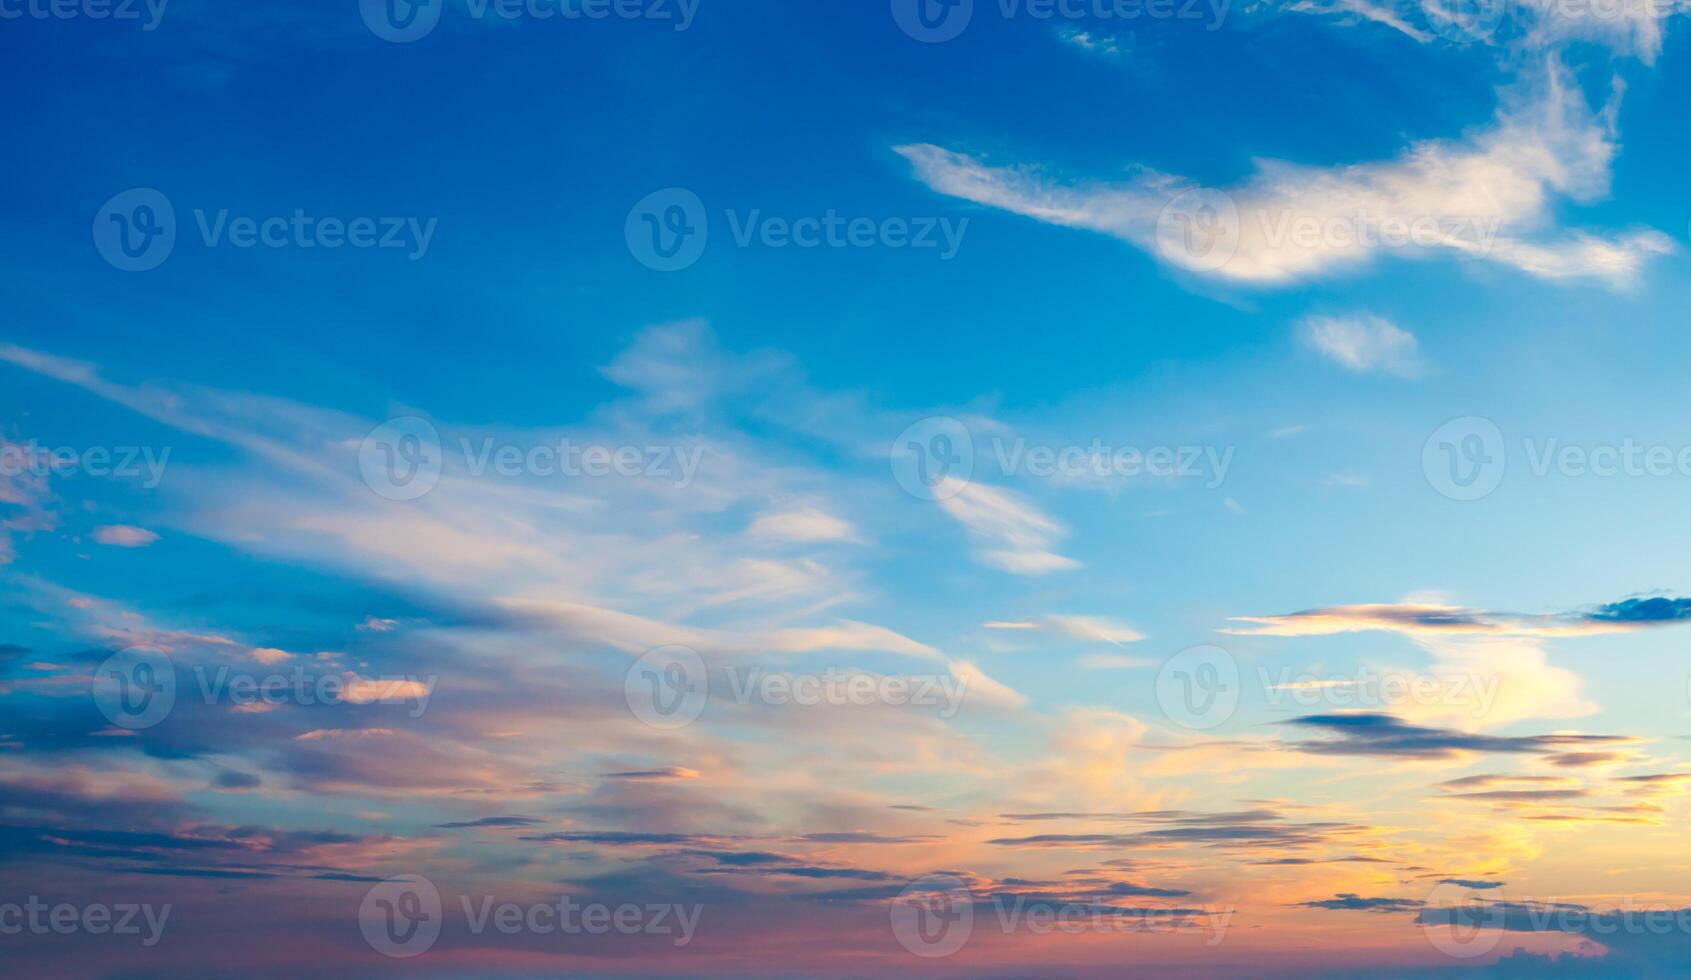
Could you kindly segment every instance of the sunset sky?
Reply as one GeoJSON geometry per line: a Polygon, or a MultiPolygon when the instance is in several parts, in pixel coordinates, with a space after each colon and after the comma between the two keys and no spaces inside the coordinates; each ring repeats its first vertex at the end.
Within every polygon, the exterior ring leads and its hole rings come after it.
{"type": "Polygon", "coordinates": [[[825,4],[675,0],[0,1],[0,429],[0,971],[9,976],[1682,976],[1691,970],[1691,570],[1691,405],[1688,401],[1691,44],[1679,0],[894,0],[825,4]]]}

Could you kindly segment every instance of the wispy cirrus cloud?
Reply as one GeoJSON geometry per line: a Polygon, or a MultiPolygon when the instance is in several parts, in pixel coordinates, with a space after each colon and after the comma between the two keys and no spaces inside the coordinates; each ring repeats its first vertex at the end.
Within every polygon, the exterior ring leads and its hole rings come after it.
{"type": "Polygon", "coordinates": [[[1592,279],[1618,289],[1631,286],[1650,257],[1674,250],[1669,236],[1648,228],[1611,233],[1556,229],[1551,212],[1559,198],[1585,204],[1606,195],[1616,146],[1617,93],[1601,111],[1592,111],[1569,74],[1553,61],[1531,83],[1505,94],[1505,103],[1492,127],[1461,139],[1419,141],[1394,160],[1322,168],[1275,161],[1258,161],[1256,172],[1218,197],[1187,179],[1141,167],[1130,180],[1111,184],[1055,181],[1034,167],[990,165],[967,153],[923,142],[893,148],[911,162],[917,178],[939,193],[1053,224],[1111,235],[1194,273],[1243,284],[1273,285],[1300,281],[1363,265],[1389,254],[1407,257],[1443,252],[1501,264],[1548,281],[1592,279]],[[1165,209],[1190,190],[1216,197],[1212,218],[1228,253],[1167,247],[1165,209]]]}
{"type": "Polygon", "coordinates": [[[1347,370],[1358,374],[1381,373],[1412,379],[1424,370],[1418,342],[1414,335],[1382,317],[1369,314],[1347,316],[1313,316],[1305,319],[1299,328],[1304,341],[1325,358],[1347,370]]]}
{"type": "Polygon", "coordinates": [[[939,503],[945,512],[965,527],[977,544],[975,555],[983,564],[1014,574],[1036,576],[1079,568],[1081,563],[1051,550],[1066,533],[1065,527],[1013,491],[949,478],[951,483],[941,488],[939,503]]]}

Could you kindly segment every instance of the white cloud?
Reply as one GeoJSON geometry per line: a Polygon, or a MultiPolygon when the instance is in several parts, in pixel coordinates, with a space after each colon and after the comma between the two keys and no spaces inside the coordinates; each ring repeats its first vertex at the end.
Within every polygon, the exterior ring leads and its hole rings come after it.
{"type": "Polygon", "coordinates": [[[754,536],[806,543],[854,540],[854,530],[849,523],[823,511],[811,508],[769,513],[758,516],[748,530],[754,536]]]}
{"type": "Polygon", "coordinates": [[[1418,343],[1414,335],[1379,316],[1362,314],[1344,317],[1312,316],[1304,321],[1302,329],[1305,340],[1326,358],[1353,372],[1362,373],[1380,372],[1408,378],[1417,376],[1422,369],[1418,343]]]}
{"type": "Polygon", "coordinates": [[[1088,640],[1099,640],[1117,645],[1144,640],[1144,635],[1131,626],[1100,616],[1060,614],[1044,617],[1050,627],[1073,638],[1088,640]]]}
{"type": "Polygon", "coordinates": [[[1574,41],[1590,41],[1606,45],[1617,53],[1636,56],[1646,63],[1652,63],[1661,50],[1667,20],[1689,9],[1686,0],[1481,0],[1460,4],[1447,0],[1421,0],[1407,4],[1376,3],[1371,0],[1296,0],[1284,6],[1288,11],[1344,18],[1359,18],[1388,26],[1421,43],[1484,43],[1513,53],[1553,50],[1574,41]]]}
{"type": "Polygon", "coordinates": [[[1633,283],[1648,257],[1673,250],[1668,236],[1646,228],[1611,234],[1558,230],[1552,219],[1552,204],[1560,197],[1582,204],[1606,196],[1615,144],[1615,102],[1594,113],[1566,72],[1552,60],[1541,74],[1508,94],[1493,126],[1464,138],[1416,142],[1393,160],[1321,168],[1264,159],[1244,182],[1222,192],[1202,189],[1189,180],[1142,167],[1123,184],[1055,182],[1033,168],[992,166],[966,154],[926,143],[894,147],[913,164],[917,178],[941,193],[1066,227],[1085,229],[1117,237],[1192,272],[1246,284],[1269,285],[1293,282],[1367,264],[1387,253],[1406,258],[1444,252],[1505,265],[1548,280],[1593,279],[1621,289],[1633,283]],[[1204,244],[1180,243],[1165,207],[1207,206],[1204,244]]]}
{"type": "Polygon", "coordinates": [[[981,546],[975,556],[987,565],[1016,574],[1040,575],[1079,567],[1079,563],[1049,550],[1066,533],[1063,527],[1011,491],[951,479],[951,487],[942,486],[939,503],[948,514],[965,526],[981,546]]]}
{"type": "Polygon", "coordinates": [[[96,528],[92,535],[95,541],[104,545],[125,548],[143,548],[155,543],[159,537],[156,533],[142,528],[125,525],[111,525],[96,528]]]}
{"type": "Polygon", "coordinates": [[[1149,659],[1118,654],[1092,654],[1080,658],[1077,663],[1082,669],[1093,670],[1135,669],[1156,666],[1155,662],[1149,659]]]}

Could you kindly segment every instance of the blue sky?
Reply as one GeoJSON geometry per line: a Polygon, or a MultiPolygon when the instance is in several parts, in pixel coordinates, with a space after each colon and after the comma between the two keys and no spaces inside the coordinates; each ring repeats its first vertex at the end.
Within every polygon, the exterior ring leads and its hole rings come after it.
{"type": "MultiPolygon", "coordinates": [[[[1419,902],[1443,878],[1506,881],[1505,901],[1679,908],[1675,796],[1642,799],[1631,787],[1677,787],[1690,701],[1678,605],[1614,605],[1686,594],[1681,533],[1691,464],[1602,476],[1568,457],[1534,472],[1544,447],[1680,454],[1687,336],[1686,36],[1673,3],[1616,16],[1570,2],[1197,4],[1189,17],[1070,16],[976,0],[958,37],[931,44],[900,29],[902,5],[650,5],[642,19],[487,15],[451,0],[425,38],[394,44],[367,27],[356,4],[170,2],[156,24],[25,14],[0,21],[0,118],[15,150],[0,156],[0,449],[153,452],[157,479],[0,471],[0,778],[23,803],[1,807],[0,878],[20,887],[60,874],[69,902],[152,895],[209,929],[262,902],[343,970],[403,969],[350,930],[371,884],[423,874],[449,895],[527,894],[562,883],[612,903],[683,892],[705,904],[698,960],[595,947],[593,969],[735,973],[748,943],[771,964],[807,945],[817,973],[909,968],[881,899],[820,891],[818,879],[900,882],[943,871],[994,897],[1084,868],[1101,889],[1236,910],[1250,926],[1214,948],[1165,936],[1143,962],[1234,972],[1490,967],[1497,956],[1610,958],[1623,971],[1685,962],[1680,948],[1581,944],[1577,930],[1536,930],[1454,963],[1413,917],[1327,907],[1341,895],[1419,902]],[[961,711],[721,703],[723,679],[749,667],[806,676],[833,670],[964,684],[961,711]],[[463,445],[551,449],[561,442],[698,459],[687,476],[477,472],[463,445]],[[709,708],[679,733],[644,725],[624,701],[648,650],[689,647],[712,676],[709,708]],[[135,728],[97,712],[99,664],[119,650],[164,657],[182,685],[168,719],[135,728]],[[366,695],[255,711],[181,693],[216,668],[335,676],[366,695]],[[403,247],[237,246],[229,221],[296,215],[390,228],[403,247]],[[652,196],[697,202],[709,238],[695,262],[662,272],[628,242],[652,196]],[[997,462],[1016,445],[1084,454],[1168,449],[1198,472],[1040,475],[997,462]],[[137,221],[135,189],[152,189],[174,209],[175,244],[153,269],[129,272],[102,255],[114,214],[137,221]],[[1185,726],[1169,687],[1192,647],[1217,648],[1234,670],[1238,710],[1185,726]],[[441,482],[416,499],[388,499],[370,475],[397,419],[421,419],[441,482]],[[1137,852],[1145,838],[1084,841],[1102,812],[1184,823],[1248,845],[1137,852]],[[1478,500],[1440,491],[1448,432],[1508,457],[1478,500]],[[1486,698],[1342,699],[1368,673],[1479,684],[1486,698]],[[862,247],[771,245],[770,227],[836,217],[876,229],[862,247]],[[755,847],[807,872],[742,888],[695,866],[755,847]],[[1222,263],[1168,245],[1196,202],[1225,203],[1222,263]],[[912,494],[910,444],[971,450],[973,471],[912,494]],[[1437,228],[1435,243],[1356,248],[1341,236],[1394,220],[1437,228]],[[426,679],[431,708],[415,715],[356,686],[426,679]],[[1563,795],[1448,800],[1471,776],[1563,795]],[[1374,861],[1264,872],[1261,859],[1290,853],[1374,861]],[[51,843],[104,833],[157,835],[107,853],[51,843]],[[176,848],[210,835],[239,853],[197,858],[176,848]],[[1272,234],[1307,219],[1325,230],[1308,246],[1272,234]],[[1017,837],[1030,812],[1067,847],[1017,837]],[[605,832],[687,836],[636,843],[566,835],[605,832]]],[[[1119,947],[1001,936],[978,940],[945,966],[1113,963],[1119,947]]],[[[240,963],[180,927],[149,969],[298,971],[284,951],[240,963]]],[[[561,962],[449,932],[433,967],[523,973],[561,962]]],[[[104,946],[20,944],[31,964],[98,976],[123,962],[104,946]]],[[[1040,887],[1078,906],[1101,893],[1040,887]]]]}

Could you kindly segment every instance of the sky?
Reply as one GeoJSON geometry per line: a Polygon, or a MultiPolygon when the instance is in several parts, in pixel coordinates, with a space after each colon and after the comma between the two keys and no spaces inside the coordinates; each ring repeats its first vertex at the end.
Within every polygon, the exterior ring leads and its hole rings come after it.
{"type": "Polygon", "coordinates": [[[12,976],[753,976],[1160,977],[1681,976],[1691,969],[1684,826],[1691,786],[1691,583],[1683,568],[1691,461],[1682,367],[1691,356],[1691,140],[1683,123],[1691,66],[1684,0],[880,0],[855,5],[691,0],[0,0],[0,370],[0,950],[12,976]]]}

